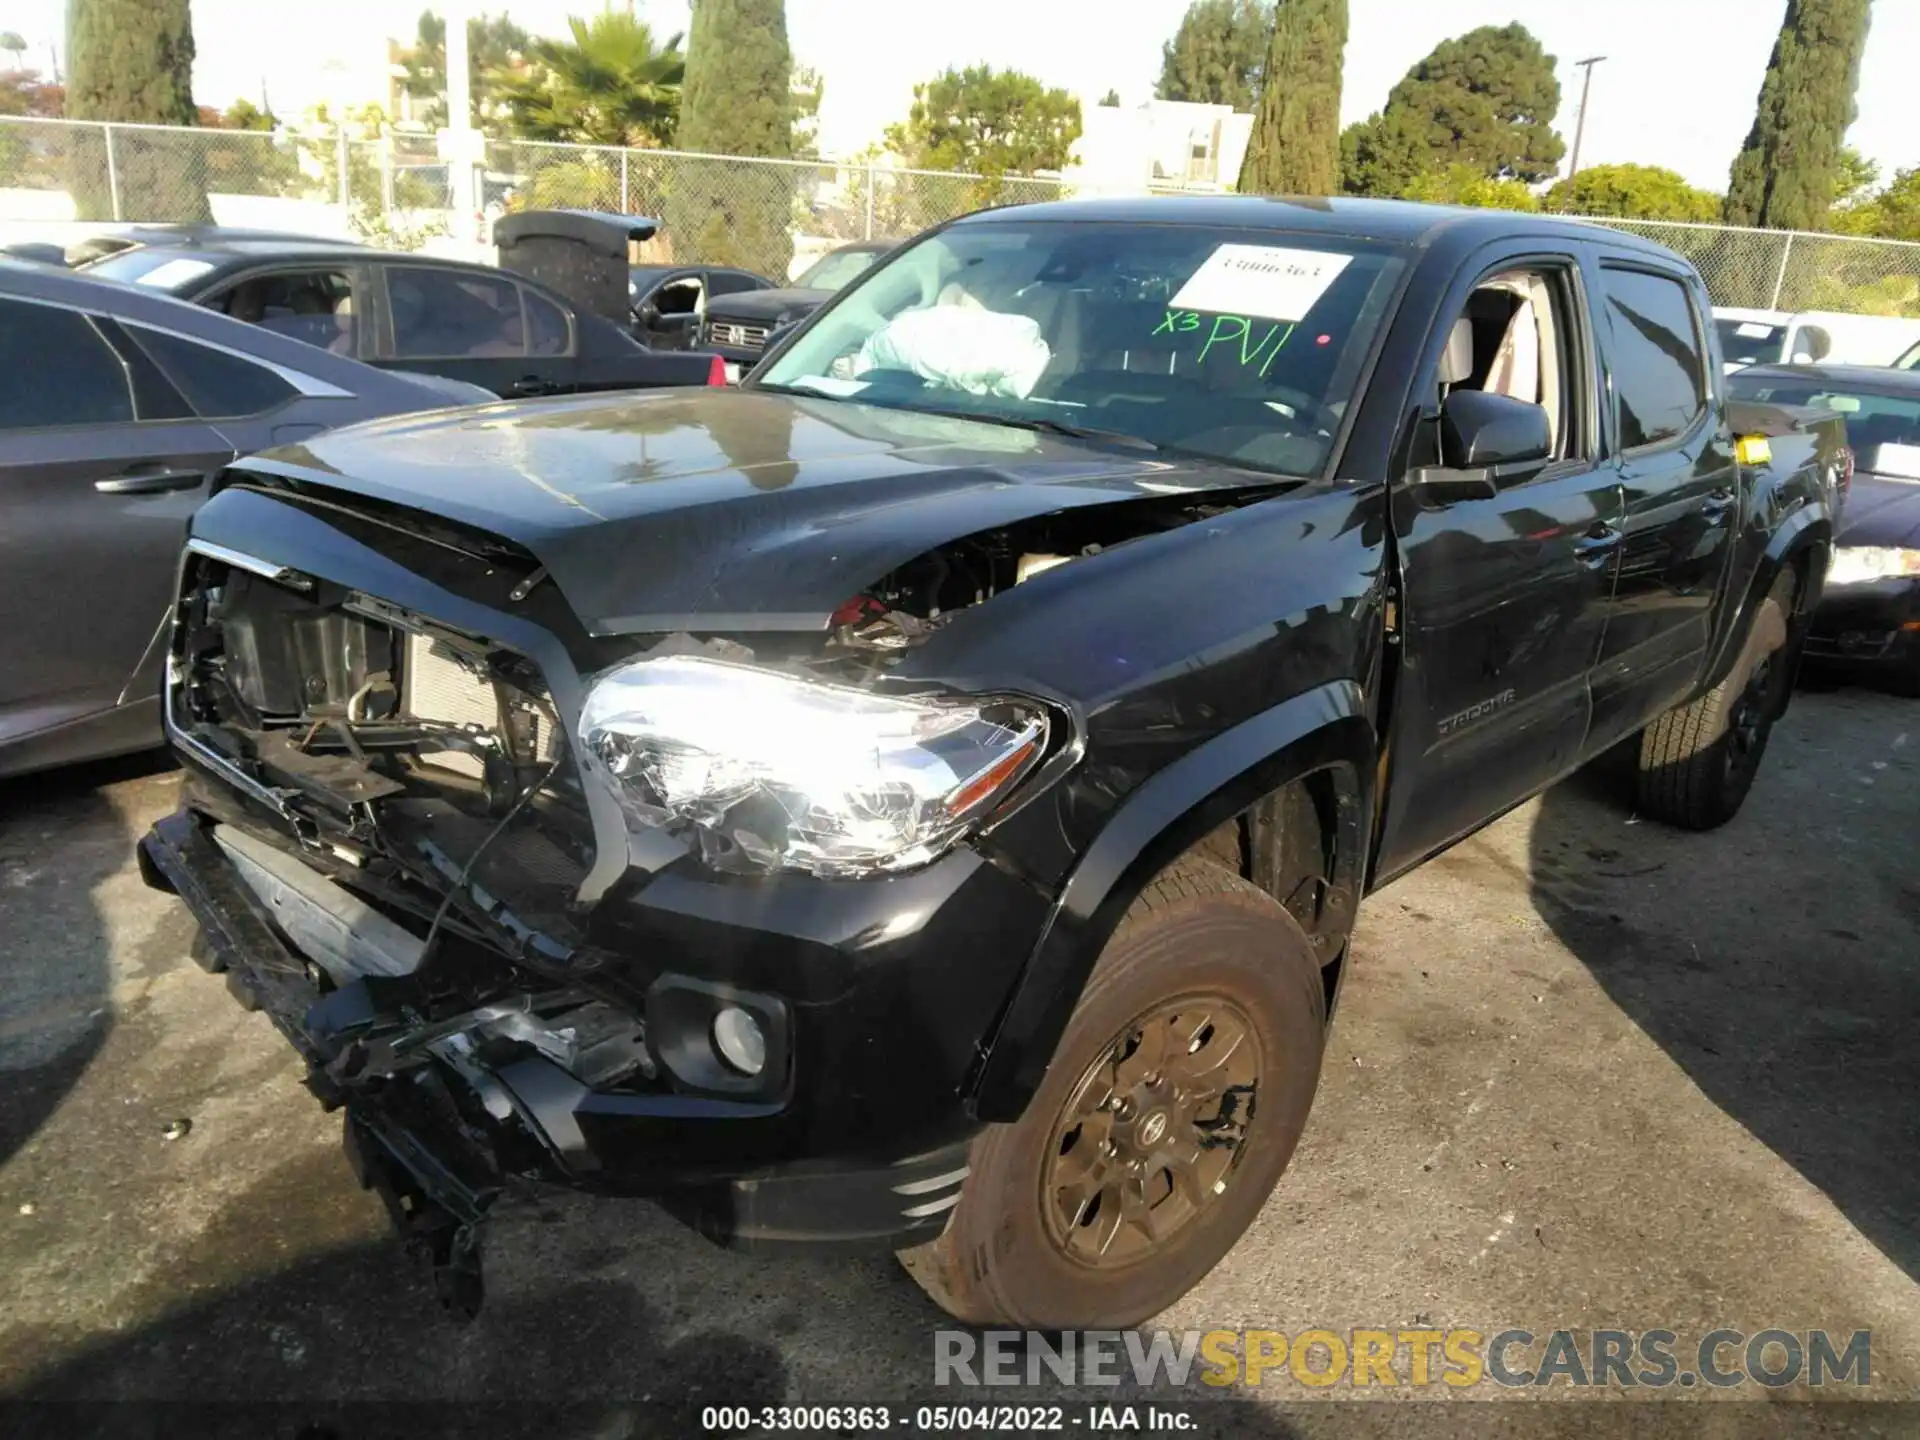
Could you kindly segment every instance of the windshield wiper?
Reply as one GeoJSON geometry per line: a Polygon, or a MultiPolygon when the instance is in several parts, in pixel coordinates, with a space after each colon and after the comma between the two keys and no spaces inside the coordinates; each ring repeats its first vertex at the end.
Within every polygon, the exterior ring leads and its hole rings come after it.
{"type": "Polygon", "coordinates": [[[1162,448],[1159,444],[1135,434],[1096,427],[1081,426],[1049,417],[1016,417],[980,416],[973,417],[1077,439],[1098,440],[1121,444],[1134,448],[1157,452],[1162,448]]]}

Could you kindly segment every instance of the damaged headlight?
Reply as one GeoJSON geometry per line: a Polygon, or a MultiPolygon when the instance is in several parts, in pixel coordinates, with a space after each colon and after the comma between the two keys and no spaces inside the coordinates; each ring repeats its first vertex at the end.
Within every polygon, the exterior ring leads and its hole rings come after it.
{"type": "Polygon", "coordinates": [[[583,765],[609,783],[631,820],[647,825],[694,830],[707,863],[726,870],[756,872],[796,869],[834,878],[904,870],[933,859],[984,818],[1038,763],[1047,749],[1048,713],[1034,701],[1009,697],[897,698],[701,657],[667,657],[628,664],[601,677],[589,694],[579,723],[583,765]]]}

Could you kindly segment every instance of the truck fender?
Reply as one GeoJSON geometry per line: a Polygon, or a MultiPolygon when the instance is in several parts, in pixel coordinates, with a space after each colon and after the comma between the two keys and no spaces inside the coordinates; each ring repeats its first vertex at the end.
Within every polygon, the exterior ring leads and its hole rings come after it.
{"type": "Polygon", "coordinates": [[[1725,632],[1708,672],[1707,690],[1722,682],[1743,650],[1756,614],[1785,567],[1797,565],[1804,554],[1808,564],[1794,619],[1796,633],[1801,632],[1817,601],[1831,555],[1831,516],[1824,505],[1803,506],[1783,520],[1774,531],[1739,602],[1739,609],[1725,632]]]}
{"type": "Polygon", "coordinates": [[[1150,777],[1124,802],[1077,863],[1050,914],[976,1071],[970,1108],[984,1122],[1016,1121],[1037,1088],[1101,950],[1139,891],[1160,871],[1217,827],[1289,782],[1322,771],[1332,774],[1337,798],[1335,862],[1328,903],[1344,907],[1346,927],[1363,892],[1377,750],[1375,732],[1360,685],[1337,680],[1309,690],[1228,729],[1150,777]]]}

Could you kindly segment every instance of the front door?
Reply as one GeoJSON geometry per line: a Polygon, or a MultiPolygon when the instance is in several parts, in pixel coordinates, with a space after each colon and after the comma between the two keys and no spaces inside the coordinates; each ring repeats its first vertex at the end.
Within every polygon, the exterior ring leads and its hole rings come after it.
{"type": "Polygon", "coordinates": [[[384,266],[386,312],[377,362],[386,368],[441,375],[479,385],[507,398],[568,392],[576,387],[575,345],[571,323],[561,308],[537,292],[499,274],[429,265],[384,266]]]}
{"type": "Polygon", "coordinates": [[[1730,435],[1713,410],[1703,307],[1681,275],[1644,268],[1636,261],[1631,268],[1604,264],[1599,272],[1613,360],[1612,391],[1626,509],[1619,578],[1594,683],[1594,743],[1597,749],[1630,735],[1694,690],[1706,660],[1718,596],[1728,573],[1742,482],[1730,435]]]}
{"type": "MultiPolygon", "coordinates": [[[[1398,538],[1400,675],[1390,747],[1390,799],[1382,830],[1378,872],[1383,879],[1409,867],[1575,767],[1582,757],[1590,714],[1589,681],[1606,626],[1624,514],[1619,475],[1607,455],[1599,420],[1599,390],[1589,321],[1572,257],[1548,257],[1483,275],[1439,349],[1432,389],[1436,404],[1455,388],[1490,390],[1546,407],[1554,436],[1552,456],[1540,465],[1500,471],[1494,496],[1439,502],[1410,485],[1397,489],[1392,509],[1398,538]]],[[[1416,435],[1414,462],[1428,464],[1435,447],[1416,435]]]]}
{"type": "Polygon", "coordinates": [[[206,492],[209,476],[235,458],[232,447],[214,427],[197,418],[158,418],[185,412],[177,392],[155,403],[151,372],[137,354],[120,355],[94,320],[75,310],[11,299],[0,301],[0,458],[0,675],[0,746],[116,708],[170,609],[178,559],[189,519],[206,492]]]}
{"type": "Polygon", "coordinates": [[[663,350],[685,350],[694,347],[706,306],[706,281],[700,272],[687,272],[667,277],[642,299],[637,308],[641,339],[649,348],[663,350]]]}

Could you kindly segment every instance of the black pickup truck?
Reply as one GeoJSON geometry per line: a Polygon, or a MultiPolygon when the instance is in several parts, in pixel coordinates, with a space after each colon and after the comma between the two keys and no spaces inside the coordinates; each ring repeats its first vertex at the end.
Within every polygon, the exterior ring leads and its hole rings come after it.
{"type": "Polygon", "coordinates": [[[194,519],[174,630],[167,722],[188,777],[183,808],[143,840],[143,874],[183,898],[204,927],[201,960],[298,1047],[319,1101],[343,1109],[348,1152],[462,1309],[479,1301],[478,1235],[500,1197],[540,1184],[654,1197],[722,1242],[858,1240],[894,1247],[940,1304],[967,1321],[1041,1327],[1130,1325],[1163,1309],[1215,1265],[1276,1186],[1305,1124],[1361,898],[1618,744],[1637,744],[1639,811],[1685,827],[1715,827],[1738,811],[1787,696],[1830,546],[1831,437],[1780,423],[1766,437],[1729,415],[1706,292],[1684,260],[1627,234],[1548,219],[1378,203],[1166,198],[997,209],[931,231],[836,296],[739,388],[552,401],[347,428],[239,465],[194,519]]]}

